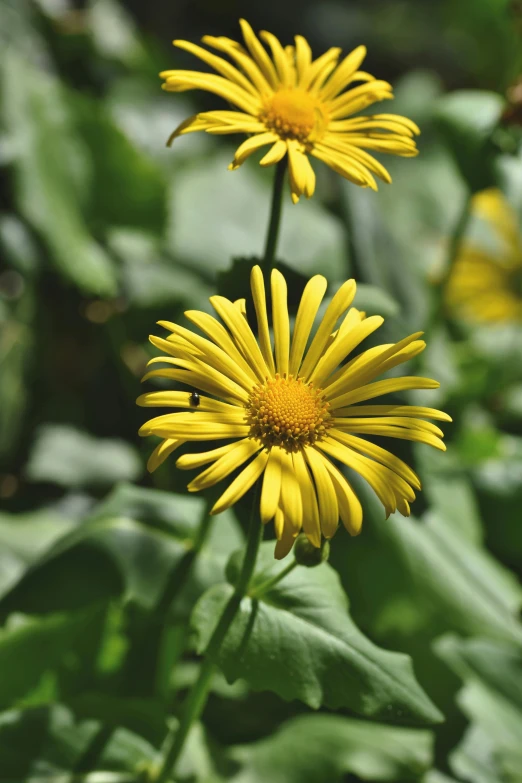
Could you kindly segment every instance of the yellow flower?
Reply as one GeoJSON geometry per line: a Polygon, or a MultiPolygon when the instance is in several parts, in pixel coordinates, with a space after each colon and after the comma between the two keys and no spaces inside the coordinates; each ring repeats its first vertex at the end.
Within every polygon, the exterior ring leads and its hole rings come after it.
{"type": "Polygon", "coordinates": [[[368,317],[350,306],[357,287],[352,279],[343,284],[332,299],[312,339],[313,325],[328,281],[318,274],[306,284],[291,337],[285,278],[275,269],[271,275],[273,350],[270,333],[263,276],[258,265],[251,272],[251,285],[258,330],[257,340],[245,316],[245,300],[233,302],[219,295],[209,299],[221,322],[207,313],[191,310],[184,314],[206,337],[174,323],[160,322],[170,333],[166,339],[150,336],[152,344],[169,355],[152,358],[151,364],[165,363],[167,367],[148,371],[143,380],[158,377],[184,384],[188,390],[149,392],[138,398],[138,404],[147,407],[171,407],[188,409],[155,417],[142,426],[139,434],[162,437],[147,466],[152,472],[175,450],[186,443],[201,441],[228,441],[213,450],[179,456],[176,465],[183,470],[208,466],[187,486],[190,491],[205,490],[241,469],[212,508],[212,514],[218,514],[233,505],[263,476],[259,510],[264,524],[274,519],[277,541],[276,558],[285,557],[302,528],[314,547],[334,535],[340,517],[351,535],[359,534],[363,514],[358,497],[335,463],[341,463],[361,474],[376,492],[388,515],[397,509],[406,516],[420,484],[418,477],[402,460],[360,435],[392,437],[425,443],[444,450],[441,429],[423,418],[450,421],[446,414],[430,408],[396,404],[361,404],[385,394],[411,389],[434,389],[440,385],[435,380],[410,376],[373,381],[379,375],[419,354],[426,347],[418,332],[397,343],[370,348],[343,365],[339,364],[384,321],[380,316],[368,317]]]}
{"type": "Polygon", "coordinates": [[[360,46],[339,62],[340,48],[332,48],[313,61],[309,43],[301,36],[295,36],[295,46],[283,46],[273,34],[262,31],[259,36],[269,48],[270,54],[245,20],[240,20],[245,46],[226,37],[203,36],[203,43],[227,55],[231,62],[187,41],[175,40],[174,45],[193,54],[215,70],[218,74],[184,70],[168,70],[161,73],[164,90],[176,92],[199,89],[214,93],[240,110],[200,112],[185,121],[170,135],[169,144],[179,135],[200,130],[217,135],[243,133],[250,137],[240,145],[229,168],[236,169],[256,150],[271,145],[259,164],[267,166],[277,163],[287,155],[292,200],[296,203],[301,195],[312,196],[315,188],[315,175],[307,155],[312,155],[355,184],[377,190],[374,174],[386,182],[392,182],[389,173],[367,150],[391,153],[408,157],[418,154],[413,136],[419,133],[418,127],[409,119],[391,114],[352,116],[376,102],[393,98],[392,85],[358,69],[366,54],[365,46],[360,46]]]}
{"type": "Polygon", "coordinates": [[[522,320],[522,238],[518,226],[517,217],[499,190],[492,188],[476,194],[472,201],[472,216],[483,220],[491,229],[496,246],[487,247],[470,239],[463,244],[452,269],[446,292],[446,301],[449,308],[465,319],[483,323],[512,322],[522,320]]]}

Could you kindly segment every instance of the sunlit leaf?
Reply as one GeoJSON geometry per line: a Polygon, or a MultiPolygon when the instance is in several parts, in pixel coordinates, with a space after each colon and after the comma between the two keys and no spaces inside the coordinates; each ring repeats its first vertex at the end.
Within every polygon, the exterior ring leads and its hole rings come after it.
{"type": "MultiPolygon", "coordinates": [[[[432,723],[440,720],[440,714],[421,689],[414,678],[411,663],[407,656],[382,650],[371,643],[353,624],[347,610],[347,601],[336,572],[326,564],[314,569],[299,568],[261,597],[245,597],[219,653],[219,662],[228,680],[244,677],[254,690],[270,689],[286,700],[299,699],[315,709],[323,704],[332,708],[347,707],[356,713],[391,722],[418,724],[432,723]]],[[[200,599],[193,612],[192,623],[197,636],[197,647],[200,652],[205,649],[218,619],[233,591],[232,585],[222,584],[212,588],[200,599]]],[[[273,544],[265,544],[258,568],[258,580],[264,580],[286,566],[281,563],[273,563],[273,544]]],[[[229,578],[233,577],[233,569],[228,568],[229,578]]]]}

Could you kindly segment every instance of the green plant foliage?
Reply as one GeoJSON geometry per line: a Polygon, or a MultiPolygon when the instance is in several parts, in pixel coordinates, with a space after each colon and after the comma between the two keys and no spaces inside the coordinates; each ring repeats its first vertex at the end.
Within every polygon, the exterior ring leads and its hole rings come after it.
{"type": "Polygon", "coordinates": [[[135,450],[128,444],[122,441],[107,439],[96,439],[65,425],[54,425],[48,424],[40,430],[34,443],[26,470],[26,474],[29,480],[50,482],[69,487],[85,487],[103,484],[110,485],[118,481],[135,479],[140,475],[142,468],[140,460],[135,450]]]}
{"type": "Polygon", "coordinates": [[[284,183],[281,232],[274,256],[287,282],[290,327],[308,279],[318,273],[329,279],[320,317],[345,279],[358,281],[354,307],[387,320],[356,352],[425,330],[426,352],[387,374],[426,375],[440,381],[440,390],[396,394],[381,402],[439,407],[454,420],[443,423],[447,452],[397,438],[367,436],[412,466],[422,483],[409,518],[389,517],[365,482],[341,465],[363,505],[363,527],[357,538],[340,529],[329,543],[329,561],[311,569],[273,560],[274,524],[268,523],[253,579],[218,654],[206,666],[205,649],[234,590],[243,559],[252,492],[223,514],[210,518],[207,513],[228,479],[209,492],[186,491],[196,472],[178,470],[175,459],[192,448],[186,442],[151,475],[145,468],[154,444],[136,434],[145,420],[171,410],[138,408],[134,399],[146,389],[181,389],[176,382],[139,384],[148,360],[158,353],[146,340],[162,319],[189,326],[184,310],[211,311],[212,294],[246,300],[247,320],[255,328],[249,285],[251,266],[263,258],[274,170],[259,167],[260,151],[233,172],[226,169],[244,135],[185,134],[166,147],[168,136],[183,120],[200,112],[231,108],[221,97],[198,90],[175,94],[160,90],[160,70],[209,69],[170,41],[210,35],[238,39],[237,9],[232,4],[53,0],[3,0],[0,4],[0,608],[0,783],[154,783],[202,676],[209,695],[199,702],[171,783],[520,783],[522,766],[522,526],[522,328],[519,320],[475,323],[444,294],[444,275],[465,247],[478,277],[485,257],[503,265],[508,244],[514,263],[508,289],[522,299],[522,276],[512,248],[522,245],[522,116],[515,84],[522,70],[522,5],[517,0],[362,0],[248,5],[248,20],[291,45],[297,32],[308,39],[315,57],[338,45],[344,56],[361,43],[369,49],[363,68],[393,85],[395,98],[361,111],[402,115],[419,124],[418,158],[374,153],[393,178],[376,192],[356,186],[311,156],[317,179],[313,198],[294,205],[284,183]],[[499,187],[515,218],[501,210],[498,220],[476,214],[469,197],[487,187],[499,187]],[[460,244],[454,234],[466,204],[471,204],[460,244]]]}
{"type": "Polygon", "coordinates": [[[432,737],[429,731],[396,728],[329,715],[308,715],[296,718],[286,723],[274,736],[253,745],[239,748],[233,752],[233,756],[244,765],[241,772],[232,778],[233,783],[260,783],[269,777],[275,783],[322,783],[326,780],[336,783],[343,780],[343,775],[350,772],[356,774],[360,779],[373,781],[418,780],[432,762],[432,737]],[[295,750],[297,743],[302,747],[302,751],[296,755],[295,750]]]}
{"type": "MultiPolygon", "coordinates": [[[[244,601],[220,652],[220,663],[228,679],[245,678],[254,689],[271,689],[287,700],[298,698],[315,709],[323,704],[332,708],[347,707],[356,713],[397,722],[419,724],[436,722],[442,717],[415,682],[410,661],[403,657],[377,648],[359,632],[348,615],[346,598],[335,572],[326,564],[314,569],[299,569],[258,598],[255,593],[256,585],[264,582],[278,571],[272,560],[271,544],[265,544],[250,598],[244,601]]],[[[192,618],[192,625],[197,634],[197,647],[200,652],[206,648],[216,620],[232,592],[232,586],[224,584],[211,588],[196,605],[192,618]]],[[[228,570],[229,578],[235,579],[232,562],[228,570]]]]}

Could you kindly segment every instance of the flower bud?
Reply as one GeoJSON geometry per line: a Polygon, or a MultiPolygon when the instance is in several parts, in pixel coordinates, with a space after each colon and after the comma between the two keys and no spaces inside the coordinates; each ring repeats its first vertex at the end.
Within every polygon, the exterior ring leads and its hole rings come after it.
{"type": "Polygon", "coordinates": [[[330,544],[328,540],[322,539],[320,548],[315,547],[309,540],[305,534],[301,533],[296,540],[293,551],[295,559],[299,564],[308,567],[315,567],[328,560],[330,551],[330,544]]]}

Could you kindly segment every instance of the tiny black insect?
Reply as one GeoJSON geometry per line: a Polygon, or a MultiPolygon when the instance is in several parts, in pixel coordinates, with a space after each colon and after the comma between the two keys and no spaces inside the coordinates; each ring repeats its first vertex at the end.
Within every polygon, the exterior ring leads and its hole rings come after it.
{"type": "Polygon", "coordinates": [[[190,396],[190,404],[195,407],[198,407],[200,404],[200,396],[198,392],[193,390],[190,396]]]}

